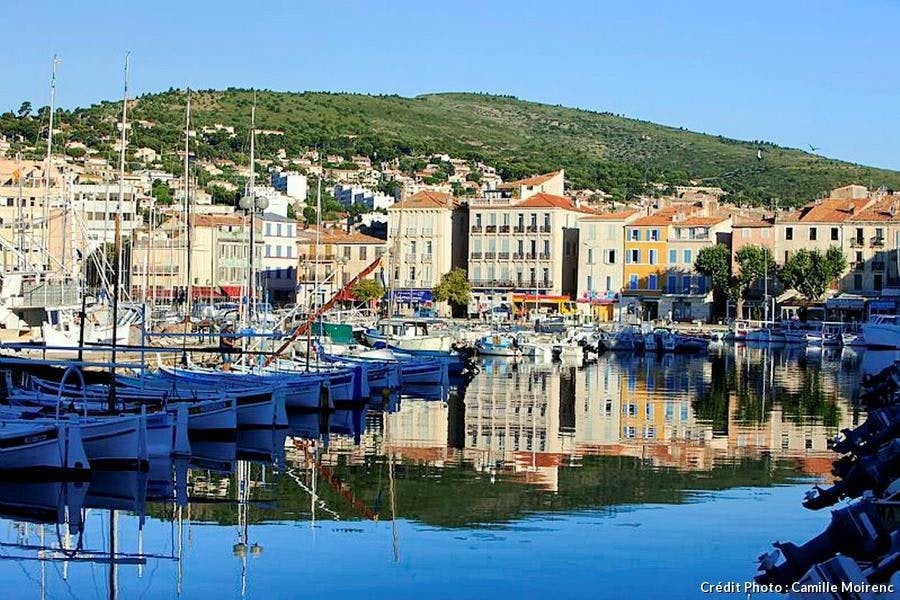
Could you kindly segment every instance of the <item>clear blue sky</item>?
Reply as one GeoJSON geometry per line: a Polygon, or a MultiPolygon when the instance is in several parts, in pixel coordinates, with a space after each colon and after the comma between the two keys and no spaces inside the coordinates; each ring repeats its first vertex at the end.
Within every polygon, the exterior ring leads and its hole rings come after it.
{"type": "Polygon", "coordinates": [[[67,108],[120,97],[123,51],[133,51],[132,90],[137,94],[175,87],[212,88],[247,86],[280,90],[329,90],[413,95],[441,91],[476,91],[515,95],[524,99],[606,111],[700,131],[747,139],[763,139],[794,147],[819,146],[823,155],[872,165],[900,169],[896,140],[900,139],[900,45],[895,42],[900,6],[895,0],[824,1],[580,1],[430,2],[400,0],[360,2],[306,0],[245,2],[195,0],[131,2],[4,0],[5,71],[0,92],[0,110],[14,109],[26,98],[38,106],[47,104],[50,56],[61,55],[57,100],[67,108]]]}

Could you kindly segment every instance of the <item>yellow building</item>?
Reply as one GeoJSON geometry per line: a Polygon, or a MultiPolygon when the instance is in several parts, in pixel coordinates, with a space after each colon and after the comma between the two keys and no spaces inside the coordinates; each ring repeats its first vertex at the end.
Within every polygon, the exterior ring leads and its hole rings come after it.
{"type": "Polygon", "coordinates": [[[644,320],[659,318],[659,299],[662,294],[663,284],[667,267],[668,228],[678,208],[670,207],[632,221],[625,227],[624,255],[623,295],[637,301],[640,308],[640,315],[644,320]]]}

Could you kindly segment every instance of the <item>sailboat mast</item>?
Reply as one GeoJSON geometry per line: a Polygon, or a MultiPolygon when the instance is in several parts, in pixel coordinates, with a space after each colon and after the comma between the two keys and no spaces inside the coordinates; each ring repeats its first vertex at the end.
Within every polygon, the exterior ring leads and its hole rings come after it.
{"type": "Polygon", "coordinates": [[[251,111],[250,146],[250,170],[248,186],[249,205],[249,267],[247,297],[248,303],[246,312],[248,321],[252,324],[255,307],[256,287],[255,264],[255,214],[256,208],[255,185],[255,127],[256,97],[254,93],[254,99],[251,111]]]}
{"type": "Polygon", "coordinates": [[[184,242],[185,246],[184,265],[185,269],[184,273],[185,305],[185,315],[190,315],[192,294],[191,287],[191,228],[190,224],[191,214],[190,187],[190,160],[189,155],[191,99],[190,94],[190,88],[187,88],[187,94],[185,120],[184,147],[184,158],[183,162],[184,178],[184,204],[183,208],[184,218],[184,242]]]}
{"type": "Polygon", "coordinates": [[[50,260],[49,249],[50,187],[50,182],[52,163],[52,149],[54,122],[57,66],[61,62],[54,53],[52,60],[52,70],[50,87],[49,124],[47,136],[47,147],[44,176],[43,213],[41,242],[42,240],[42,251],[44,255],[43,266],[44,269],[49,269],[50,260]]]}
{"type": "MultiPolygon", "coordinates": [[[[123,206],[126,152],[127,134],[127,113],[128,91],[128,84],[130,64],[130,52],[126,52],[125,58],[121,132],[119,154],[119,179],[118,184],[117,217],[122,214],[123,206]]],[[[115,242],[117,247],[116,256],[116,282],[117,294],[121,286],[122,244],[117,238],[115,242]]]]}

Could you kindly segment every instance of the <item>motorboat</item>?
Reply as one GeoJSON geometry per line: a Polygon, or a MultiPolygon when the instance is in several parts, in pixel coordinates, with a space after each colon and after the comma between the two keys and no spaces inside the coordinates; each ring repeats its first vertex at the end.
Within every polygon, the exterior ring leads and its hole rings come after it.
{"type": "Polygon", "coordinates": [[[366,343],[373,347],[386,347],[404,350],[425,350],[449,352],[455,340],[453,334],[441,320],[429,318],[402,318],[397,317],[382,319],[377,322],[375,327],[366,329],[363,334],[366,343]]]}
{"type": "Polygon", "coordinates": [[[867,347],[900,349],[900,315],[872,315],[869,321],[861,325],[861,332],[867,347]]]}
{"type": "Polygon", "coordinates": [[[840,346],[842,343],[842,329],[840,325],[827,324],[823,324],[818,330],[808,332],[805,334],[807,346],[824,347],[840,346]]]}
{"type": "Polygon", "coordinates": [[[515,337],[499,334],[491,334],[480,339],[475,343],[475,347],[480,355],[488,356],[507,357],[517,357],[522,355],[522,352],[515,337]]]}

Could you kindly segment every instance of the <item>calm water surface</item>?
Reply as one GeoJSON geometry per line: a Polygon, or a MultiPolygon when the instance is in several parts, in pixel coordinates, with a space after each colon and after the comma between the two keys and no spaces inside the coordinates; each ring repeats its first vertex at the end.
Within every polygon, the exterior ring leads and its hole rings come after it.
{"type": "Polygon", "coordinates": [[[802,541],[824,529],[829,515],[805,511],[799,501],[812,482],[827,478],[832,457],[826,440],[866,417],[854,404],[861,371],[874,370],[892,356],[839,352],[774,351],[738,347],[699,357],[606,356],[586,367],[485,360],[482,372],[466,385],[452,389],[447,401],[404,396],[392,412],[367,412],[361,432],[350,413],[333,414],[324,433],[317,415],[293,415],[288,432],[243,432],[236,443],[197,443],[191,463],[155,464],[148,475],[104,473],[87,485],[39,484],[0,485],[0,571],[6,598],[288,598],[321,593],[330,597],[459,598],[557,597],[562,598],[695,598],[701,581],[746,581],[754,575],[756,558],[776,539],[802,541]],[[110,545],[115,546],[115,566],[110,565],[110,545]]]}

